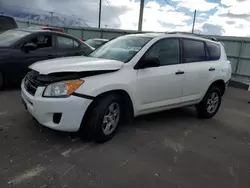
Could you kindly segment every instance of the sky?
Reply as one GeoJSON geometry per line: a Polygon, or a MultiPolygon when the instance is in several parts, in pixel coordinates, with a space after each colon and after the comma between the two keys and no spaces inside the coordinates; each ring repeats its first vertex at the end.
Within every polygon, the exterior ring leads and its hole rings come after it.
{"type": "MultiPolygon", "coordinates": [[[[190,32],[192,28],[192,22],[195,9],[197,13],[195,28],[195,33],[215,35],[240,36],[250,36],[250,0],[145,0],[143,23],[143,31],[185,31],[190,32]]],[[[7,0],[0,0],[0,4],[7,4],[10,6],[15,6],[26,7],[30,9],[35,9],[44,10],[71,16],[73,15],[85,20],[88,25],[95,27],[98,25],[98,10],[99,0],[7,0]]],[[[138,29],[138,22],[140,2],[139,0],[102,0],[102,18],[101,26],[110,28],[134,30],[138,29]]]]}

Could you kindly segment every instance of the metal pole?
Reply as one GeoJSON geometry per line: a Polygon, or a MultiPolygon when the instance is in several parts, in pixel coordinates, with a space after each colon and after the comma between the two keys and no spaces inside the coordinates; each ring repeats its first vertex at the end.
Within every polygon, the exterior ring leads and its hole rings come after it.
{"type": "Polygon", "coordinates": [[[194,33],[194,29],[196,17],[196,10],[194,11],[193,24],[192,29],[192,33],[194,33]]]}
{"type": "Polygon", "coordinates": [[[102,0],[100,0],[99,5],[99,15],[98,28],[102,27],[101,26],[101,12],[102,8],[101,10],[102,2],[102,0]]]}
{"type": "Polygon", "coordinates": [[[244,40],[242,40],[239,48],[237,59],[235,71],[236,76],[237,74],[239,65],[241,56],[242,48],[243,48],[244,40]]]}
{"type": "Polygon", "coordinates": [[[144,0],[141,0],[140,5],[140,11],[139,18],[138,27],[138,31],[142,31],[143,18],[144,4],[144,0]]]}
{"type": "Polygon", "coordinates": [[[54,12],[49,12],[50,14],[50,26],[52,26],[52,21],[54,12]]]}

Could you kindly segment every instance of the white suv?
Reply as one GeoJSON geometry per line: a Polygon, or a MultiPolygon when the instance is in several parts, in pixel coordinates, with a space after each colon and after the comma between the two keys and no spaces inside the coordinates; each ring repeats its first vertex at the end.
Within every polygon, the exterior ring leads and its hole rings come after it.
{"type": "Polygon", "coordinates": [[[90,136],[97,141],[105,141],[112,138],[121,122],[130,120],[135,116],[186,106],[195,105],[200,118],[209,118],[215,115],[221,105],[221,98],[231,77],[231,65],[227,58],[224,47],[221,43],[203,38],[190,35],[178,34],[135,34],[122,36],[112,40],[96,50],[88,57],[73,57],[56,59],[39,62],[29,66],[33,70],[24,78],[21,86],[22,90],[21,94],[24,103],[29,112],[43,125],[56,130],[72,132],[78,131],[84,136],[90,136]]]}

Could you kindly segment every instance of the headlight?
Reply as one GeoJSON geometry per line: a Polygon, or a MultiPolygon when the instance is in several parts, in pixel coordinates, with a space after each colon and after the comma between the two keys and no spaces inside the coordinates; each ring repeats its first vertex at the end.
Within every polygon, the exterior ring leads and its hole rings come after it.
{"type": "Polygon", "coordinates": [[[69,96],[77,89],[82,85],[84,81],[82,80],[72,80],[70,81],[66,81],[55,83],[52,84],[47,86],[43,94],[44,97],[67,97],[69,96]]]}

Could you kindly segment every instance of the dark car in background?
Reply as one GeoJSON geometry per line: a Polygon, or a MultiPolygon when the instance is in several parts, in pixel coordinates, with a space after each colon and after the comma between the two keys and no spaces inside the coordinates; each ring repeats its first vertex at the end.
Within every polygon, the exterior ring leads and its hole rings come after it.
{"type": "Polygon", "coordinates": [[[94,39],[89,39],[84,42],[89,45],[94,49],[96,49],[104,44],[109,41],[108,39],[104,39],[92,38],[94,39]]]}
{"type": "Polygon", "coordinates": [[[5,31],[18,28],[18,26],[14,18],[10,16],[2,15],[0,15],[0,33],[4,32],[5,31]]]}
{"type": "Polygon", "coordinates": [[[79,39],[69,35],[63,33],[44,30],[14,29],[0,34],[0,88],[11,83],[19,83],[21,80],[29,70],[28,66],[38,61],[62,57],[87,55],[92,52],[92,48],[79,39]]]}

